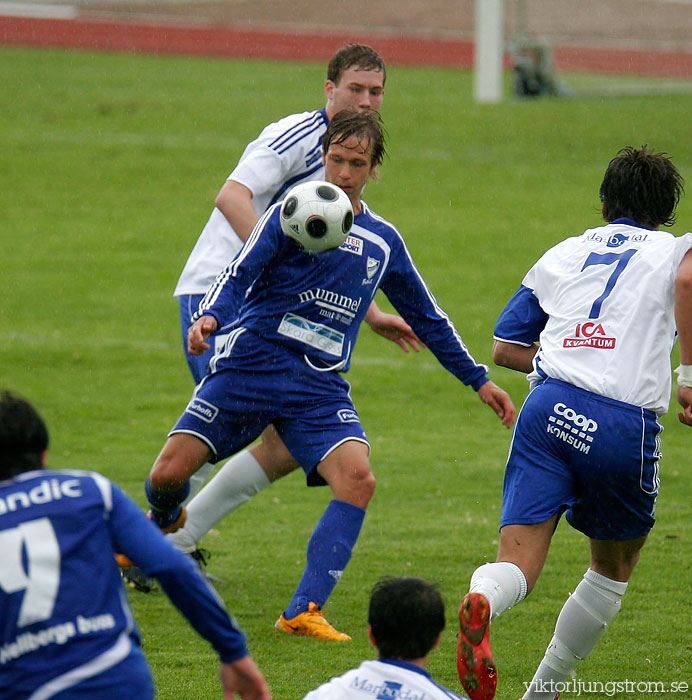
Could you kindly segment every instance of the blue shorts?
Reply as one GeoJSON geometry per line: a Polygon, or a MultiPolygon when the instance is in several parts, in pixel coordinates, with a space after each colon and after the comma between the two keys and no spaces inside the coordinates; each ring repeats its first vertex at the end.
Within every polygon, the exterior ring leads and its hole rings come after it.
{"type": "Polygon", "coordinates": [[[187,346],[187,332],[192,323],[191,317],[198,310],[199,304],[204,295],[198,294],[194,295],[183,295],[178,298],[180,313],[182,344],[187,363],[196,385],[209,373],[209,362],[221,345],[225,343],[229,331],[223,328],[211,335],[209,341],[211,348],[200,356],[189,354],[187,346]]]}
{"type": "Polygon", "coordinates": [[[539,523],[567,510],[567,522],[590,538],[602,540],[625,540],[645,536],[653,526],[655,506],[659,486],[658,463],[660,457],[659,442],[662,429],[653,412],[595,394],[554,379],[547,379],[530,392],[519,414],[512,441],[504,479],[501,525],[539,523]]]}
{"type": "Polygon", "coordinates": [[[277,344],[262,339],[242,327],[229,333],[223,357],[217,358],[214,369],[197,387],[187,407],[171,432],[192,434],[206,443],[215,455],[210,461],[217,462],[235,453],[255,440],[267,425],[272,424],[296,461],[301,464],[306,474],[308,485],[325,485],[324,481],[315,468],[332,451],[342,443],[354,439],[369,444],[350,396],[350,386],[336,371],[319,372],[309,366],[302,356],[277,344]]]}

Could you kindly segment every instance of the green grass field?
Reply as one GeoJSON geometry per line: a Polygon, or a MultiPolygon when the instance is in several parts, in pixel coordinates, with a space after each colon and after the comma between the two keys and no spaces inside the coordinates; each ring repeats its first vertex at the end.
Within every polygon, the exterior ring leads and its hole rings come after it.
{"type": "MultiPolygon", "coordinates": [[[[51,466],[96,469],[116,481],[144,506],[143,481],[166,436],[188,399],[193,386],[179,346],[177,306],[171,296],[178,275],[209,214],[214,197],[246,145],[265,124],[286,114],[323,105],[323,65],[99,54],[1,48],[0,207],[2,303],[0,307],[0,386],[17,390],[36,403],[52,428],[51,466]]],[[[430,353],[410,357],[364,328],[349,375],[355,401],[373,446],[372,465],[379,484],[351,563],[326,608],[330,621],[354,637],[352,644],[334,645],[280,635],[272,628],[301,575],[308,538],[331,494],[325,489],[306,489],[302,475],[295,473],[258,496],[202,542],[213,554],[209,569],[225,581],[217,588],[249,636],[250,648],[279,700],[299,700],[310,688],[372,656],[365,630],[368,591],[381,575],[417,575],[440,583],[448,606],[448,629],[429,666],[438,682],[460,692],[454,661],[457,608],[473,568],[495,556],[503,466],[511,436],[477,397],[438,366],[430,353]]],[[[692,96],[686,94],[473,104],[469,71],[391,68],[383,114],[389,131],[389,157],[364,197],[375,210],[399,226],[422,273],[477,359],[489,364],[493,324],[502,307],[534,260],[551,244],[600,223],[598,189],[605,166],[620,146],[648,144],[673,154],[680,170],[692,182],[689,124],[692,96]]],[[[617,620],[596,651],[578,670],[583,682],[692,683],[689,591],[691,573],[689,434],[672,413],[664,419],[662,482],[656,523],[617,620]]],[[[517,700],[542,656],[560,607],[589,564],[586,541],[562,522],[537,589],[522,606],[499,619],[493,629],[500,700],[517,700]]],[[[130,594],[161,700],[201,700],[221,697],[214,653],[189,628],[163,595],[130,594]]],[[[520,405],[526,390],[523,376],[493,367],[491,375],[520,405]]],[[[690,229],[692,198],[681,202],[676,234],[690,229]]],[[[603,691],[590,697],[639,698],[657,694],[603,691]]]]}

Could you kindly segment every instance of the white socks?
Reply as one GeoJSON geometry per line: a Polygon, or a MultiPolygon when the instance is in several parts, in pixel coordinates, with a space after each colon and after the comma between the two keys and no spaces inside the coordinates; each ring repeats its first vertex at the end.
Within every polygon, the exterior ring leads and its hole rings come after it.
{"type": "Polygon", "coordinates": [[[187,505],[201,489],[213,471],[214,465],[208,461],[194,474],[189,478],[190,489],[189,493],[182,505],[187,505]]]}
{"type": "Polygon", "coordinates": [[[527,691],[522,700],[554,700],[555,695],[560,689],[559,685],[571,677],[578,663],[589,655],[619,611],[628,584],[609,579],[589,569],[573,593],[562,608],[556,624],[554,635],[527,691]]]}
{"type": "Polygon", "coordinates": [[[187,517],[185,527],[167,536],[169,540],[178,549],[185,552],[194,551],[197,543],[202,536],[232,512],[271,483],[259,463],[249,451],[245,450],[237,454],[225,463],[209,483],[186,505],[187,517]]]}
{"type": "Polygon", "coordinates": [[[488,599],[491,611],[491,621],[504,612],[520,602],[526,597],[527,589],[526,579],[520,568],[511,562],[496,562],[482,565],[474,571],[470,583],[469,592],[475,592],[480,593],[488,599]]]}

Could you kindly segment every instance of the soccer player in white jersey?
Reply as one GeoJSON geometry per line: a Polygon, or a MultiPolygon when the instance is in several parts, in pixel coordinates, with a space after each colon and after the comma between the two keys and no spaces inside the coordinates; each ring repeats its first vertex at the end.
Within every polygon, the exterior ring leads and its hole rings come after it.
{"type": "MultiPolygon", "coordinates": [[[[214,335],[208,351],[198,357],[187,352],[187,331],[200,300],[218,274],[235,256],[262,214],[272,205],[281,201],[291,187],[303,181],[325,179],[321,153],[321,141],[330,120],[339,111],[347,106],[378,111],[383,100],[386,72],[384,61],[372,47],[351,43],[335,53],[328,65],[325,87],[326,105],[322,109],[290,115],[268,126],[249,144],[217,196],[214,209],[186,263],[174,292],[179,301],[182,337],[188,364],[196,385],[206,375],[213,352],[224,343],[228,334],[221,329],[214,335]]],[[[234,509],[251,494],[265,488],[272,482],[296,469],[298,466],[270,425],[264,432],[260,443],[232,458],[238,498],[228,503],[234,509]]],[[[372,329],[400,345],[406,351],[420,349],[419,341],[400,317],[380,311],[373,301],[365,319],[372,329]]],[[[212,465],[206,465],[191,480],[193,495],[212,472],[212,465]]]]}
{"type": "Polygon", "coordinates": [[[119,700],[123,698],[154,700],[153,680],[141,649],[139,636],[113,555],[115,551],[126,553],[149,575],[157,578],[167,595],[202,637],[213,645],[221,660],[221,678],[226,700],[239,696],[245,700],[269,700],[270,694],[263,677],[248,654],[243,633],[230,618],[223,605],[189,559],[175,549],[124,493],[101,474],[88,471],[44,469],[49,436],[44,422],[31,404],[15,394],[4,392],[0,395],[0,621],[0,696],[5,700],[119,700]]]}
{"type": "Polygon", "coordinates": [[[384,578],[373,587],[370,599],[368,617],[368,636],[371,644],[377,648],[377,659],[364,661],[360,666],[332,679],[307,694],[303,700],[371,700],[375,698],[419,698],[427,700],[463,700],[461,696],[437,684],[426,669],[429,654],[438,647],[445,625],[445,608],[440,593],[434,585],[418,577],[384,578]]]}
{"type": "Polygon", "coordinates": [[[567,239],[547,251],[530,270],[496,322],[493,358],[497,364],[527,373],[531,388],[517,420],[505,473],[499,548],[496,562],[480,566],[472,575],[470,588],[461,605],[457,663],[461,681],[472,700],[488,700],[494,696],[497,679],[489,643],[489,622],[524,599],[532,590],[543,567],[553,533],[563,512],[570,524],[590,538],[590,566],[559,614],[553,638],[522,700],[552,700],[580,661],[588,656],[615,617],[653,521],[659,482],[659,417],[667,412],[671,393],[671,352],[678,329],[681,361],[677,397],[684,410],[678,414],[682,423],[692,426],[692,233],[677,237],[658,228],[673,223],[684,181],[670,159],[645,147],[620,150],[607,168],[599,191],[605,225],[567,239]]]}
{"type": "MultiPolygon", "coordinates": [[[[253,441],[270,422],[305,471],[308,485],[329,485],[334,495],[309,541],[306,570],[289,605],[276,623],[284,632],[333,640],[347,640],[351,637],[333,629],[320,611],[349,561],[376,483],[369,462],[369,444],[350,396],[350,388],[339,372],[347,371],[360,324],[376,291],[380,288],[442,364],[493,409],[507,428],[512,425],[516,412],[508,394],[487,378],[487,367],[474,361],[448,316],[439,307],[413,263],[398,231],[361,202],[361,192],[384,155],[384,136],[377,113],[345,109],[334,116],[322,141],[326,180],[342,188],[352,201],[355,219],[348,241],[339,248],[316,255],[308,254],[282,232],[279,219],[280,205],[273,205],[261,219],[241,252],[219,276],[203,299],[188,334],[191,353],[206,351],[208,335],[228,322],[237,320],[223,348],[212,358],[211,373],[202,380],[152,468],[146,487],[153,520],[162,528],[175,528],[186,520],[181,502],[185,501],[188,478],[207,461],[219,461],[253,441]]],[[[235,495],[236,485],[225,464],[188,506],[186,529],[193,542],[226,514],[226,494],[235,495]]]]}

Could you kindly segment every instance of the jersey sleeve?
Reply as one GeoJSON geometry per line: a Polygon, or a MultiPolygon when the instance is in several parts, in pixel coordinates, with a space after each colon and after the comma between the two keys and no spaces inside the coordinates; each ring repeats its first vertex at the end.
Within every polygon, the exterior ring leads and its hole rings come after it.
{"type": "Polygon", "coordinates": [[[381,286],[382,290],[393,305],[445,368],[464,383],[477,390],[488,380],[487,376],[488,366],[479,363],[472,357],[453,323],[441,308],[416,267],[402,239],[398,237],[394,244],[391,261],[381,286]]]}
{"type": "Polygon", "coordinates": [[[231,174],[228,179],[236,181],[250,189],[254,197],[258,197],[267,192],[277,190],[286,179],[290,169],[288,164],[280,154],[264,145],[254,142],[248,146],[243,157],[231,174]]]}
{"type": "Polygon", "coordinates": [[[529,346],[538,341],[541,332],[545,326],[549,316],[542,309],[533,289],[522,284],[506,304],[495,325],[494,336],[495,340],[529,346]]]}
{"type": "Polygon", "coordinates": [[[193,322],[205,315],[213,316],[216,320],[219,328],[236,319],[246,295],[247,291],[269,263],[276,255],[281,246],[286,244],[278,219],[279,205],[275,205],[261,217],[245,244],[234,259],[218,276],[201,301],[198,309],[192,316],[193,322]]]}
{"type": "Polygon", "coordinates": [[[107,517],[114,550],[127,556],[148,576],[156,578],[172,602],[188,620],[194,629],[214,647],[222,662],[229,663],[248,655],[243,632],[227,612],[221,599],[203,579],[190,559],[173,547],[156,526],[142,512],[136,504],[117,487],[112,485],[112,501],[107,517]]]}
{"type": "Polygon", "coordinates": [[[265,127],[256,139],[248,144],[237,165],[228,178],[246,186],[253,194],[253,198],[269,201],[276,201],[284,190],[292,184],[294,177],[304,178],[309,175],[311,168],[318,170],[321,166],[321,141],[326,122],[326,115],[322,109],[314,112],[291,115],[265,127]]]}

